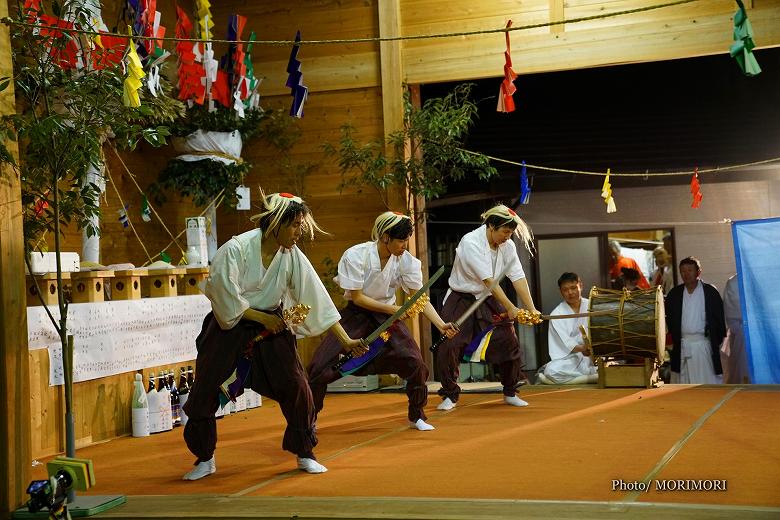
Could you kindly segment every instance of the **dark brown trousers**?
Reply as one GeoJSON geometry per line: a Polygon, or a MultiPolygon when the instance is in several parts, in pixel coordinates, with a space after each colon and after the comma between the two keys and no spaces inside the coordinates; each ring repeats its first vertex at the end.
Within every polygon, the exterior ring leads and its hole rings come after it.
{"type": "MultiPolygon", "coordinates": [[[[263,329],[262,325],[254,322],[243,320],[230,330],[222,330],[210,312],[204,321],[202,330],[196,341],[198,351],[196,363],[195,381],[184,407],[188,420],[183,434],[189,450],[199,459],[195,463],[212,459],[216,447],[217,435],[215,414],[219,405],[218,395],[220,386],[232,373],[247,344],[263,329]]],[[[314,458],[312,451],[317,442],[314,422],[316,417],[310,389],[301,363],[296,351],[295,337],[288,329],[279,334],[270,336],[256,344],[252,350],[250,375],[245,385],[266,397],[277,401],[287,421],[282,448],[301,457],[314,458]]]]}
{"type": "MultiPolygon", "coordinates": [[[[437,394],[456,403],[461,390],[458,384],[459,368],[465,348],[479,333],[495,321],[495,316],[505,312],[504,307],[491,295],[460,327],[460,332],[454,337],[443,342],[437,350],[437,366],[442,385],[437,394]]],[[[522,354],[512,321],[499,324],[493,331],[486,353],[486,362],[498,364],[500,379],[505,397],[515,395],[518,384],[523,375],[522,370],[523,365],[522,354]]],[[[446,301],[441,313],[442,319],[446,322],[452,322],[459,318],[475,300],[474,295],[452,291],[446,301]]]]}
{"type": "MultiPolygon", "coordinates": [[[[422,358],[419,346],[414,341],[407,327],[402,323],[396,323],[393,328],[390,339],[385,345],[382,352],[372,361],[352,374],[359,376],[373,374],[397,374],[406,381],[406,391],[408,398],[408,419],[413,422],[427,418],[423,410],[427,402],[428,389],[426,384],[429,372],[422,358]]],[[[328,384],[342,377],[337,370],[333,370],[332,366],[337,360],[338,354],[344,350],[334,334],[329,334],[318,347],[308,368],[309,379],[317,412],[322,410],[328,384]]],[[[350,302],[345,309],[341,311],[342,318],[340,322],[349,335],[354,338],[365,337],[375,330],[389,315],[367,311],[350,302]]]]}

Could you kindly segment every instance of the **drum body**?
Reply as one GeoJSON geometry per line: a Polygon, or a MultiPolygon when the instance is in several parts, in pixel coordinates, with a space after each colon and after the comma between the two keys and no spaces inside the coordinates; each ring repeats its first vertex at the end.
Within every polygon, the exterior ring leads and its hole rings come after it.
{"type": "Polygon", "coordinates": [[[589,312],[596,314],[589,317],[589,326],[591,344],[594,356],[622,358],[626,359],[651,358],[663,360],[665,347],[666,331],[663,292],[660,286],[653,289],[629,291],[604,289],[593,287],[590,292],[589,312]]]}

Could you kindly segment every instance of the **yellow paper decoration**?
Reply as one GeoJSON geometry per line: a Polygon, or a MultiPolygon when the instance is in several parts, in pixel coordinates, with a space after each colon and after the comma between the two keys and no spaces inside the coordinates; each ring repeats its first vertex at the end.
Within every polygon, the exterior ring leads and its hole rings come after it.
{"type": "MultiPolygon", "coordinates": [[[[131,37],[128,42],[128,51],[126,64],[127,74],[123,84],[123,102],[125,106],[134,107],[139,107],[141,104],[138,91],[142,86],[142,79],[145,75],[140,59],[136,51],[135,44],[131,37]]],[[[128,26],[129,35],[132,35],[132,29],[128,26]]]]}
{"type": "Polygon", "coordinates": [[[210,10],[210,4],[209,0],[197,0],[197,11],[201,36],[202,39],[210,41],[212,32],[211,31],[214,25],[210,10]]]}
{"type": "Polygon", "coordinates": [[[607,206],[607,213],[612,213],[616,212],[616,206],[614,200],[612,196],[612,189],[609,180],[610,173],[610,169],[608,168],[604,181],[601,195],[605,202],[607,206]]]}

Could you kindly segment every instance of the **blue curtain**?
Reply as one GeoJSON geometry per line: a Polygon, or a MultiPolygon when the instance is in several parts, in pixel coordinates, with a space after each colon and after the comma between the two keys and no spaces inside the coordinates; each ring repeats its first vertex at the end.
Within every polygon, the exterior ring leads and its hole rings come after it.
{"type": "Polygon", "coordinates": [[[751,380],[755,384],[780,384],[780,291],[780,218],[769,219],[751,220],[733,222],[732,229],[742,309],[742,314],[751,380]]]}

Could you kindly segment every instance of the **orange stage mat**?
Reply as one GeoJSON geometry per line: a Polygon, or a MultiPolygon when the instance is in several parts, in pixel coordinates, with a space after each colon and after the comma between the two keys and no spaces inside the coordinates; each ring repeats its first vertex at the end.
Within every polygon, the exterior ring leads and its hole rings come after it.
{"type": "MultiPolygon", "coordinates": [[[[93,494],[156,495],[219,495],[225,497],[405,497],[440,499],[566,501],[693,504],[759,507],[780,518],[780,470],[780,388],[756,387],[666,385],[656,389],[599,389],[591,386],[571,387],[524,387],[520,393],[531,405],[521,409],[504,405],[501,394],[463,394],[455,410],[446,413],[434,410],[439,397],[431,395],[427,413],[436,430],[422,433],[408,428],[404,393],[329,394],[318,424],[317,458],[330,469],[326,474],[310,475],[294,470],[294,456],[280,449],[284,421],[276,403],[264,399],[264,407],[218,420],[217,473],[194,483],[180,480],[193,461],[181,437],[181,429],[139,439],[127,437],[79,450],[76,456],[93,460],[98,483],[93,494]],[[656,481],[682,480],[695,487],[704,480],[725,482],[726,490],[698,491],[658,491],[656,481]],[[642,480],[649,484],[648,492],[631,491],[642,480]]],[[[40,478],[43,471],[39,466],[34,477],[40,478]]]]}

